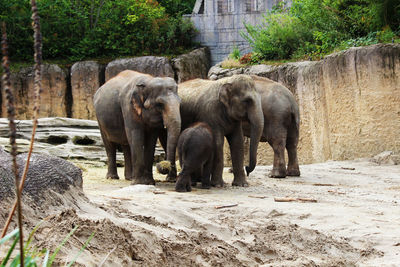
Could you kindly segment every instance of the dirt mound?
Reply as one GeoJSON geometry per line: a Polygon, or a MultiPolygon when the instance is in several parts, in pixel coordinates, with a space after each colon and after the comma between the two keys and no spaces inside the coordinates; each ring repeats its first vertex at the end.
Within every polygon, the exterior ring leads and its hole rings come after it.
{"type": "MultiPolygon", "coordinates": [[[[174,191],[174,184],[159,182],[157,186],[131,185],[129,181],[104,179],[107,167],[91,167],[81,162],[84,173],[83,191],[73,190],[47,197],[43,203],[24,212],[28,233],[39,220],[43,222],[34,236],[34,247],[55,249],[75,226],[80,226],[60,251],[57,260],[60,265],[71,260],[94,231],[94,237],[76,262],[78,266],[126,266],[397,266],[399,252],[399,228],[392,222],[399,220],[400,165],[379,165],[366,161],[331,162],[301,166],[302,176],[283,179],[267,179],[271,167],[257,167],[249,178],[250,187],[230,187],[206,189],[193,188],[193,192],[182,194],[174,191]],[[313,198],[315,202],[277,202],[274,198],[313,198]]],[[[232,183],[233,176],[225,170],[224,178],[227,183],[232,183]]],[[[8,209],[0,205],[0,214],[8,209]]],[[[159,181],[163,177],[154,177],[159,181]]]]}
{"type": "Polygon", "coordinates": [[[245,225],[237,225],[237,218],[224,218],[222,224],[214,226],[219,229],[221,234],[216,234],[204,228],[202,224],[193,223],[191,230],[180,229],[159,221],[155,217],[139,215],[115,206],[116,210],[112,210],[114,219],[103,218],[93,220],[77,214],[74,209],[68,209],[59,214],[47,219],[41,226],[35,236],[39,240],[36,245],[41,248],[50,247],[56,247],[67,234],[77,225],[79,226],[72,239],[64,246],[61,256],[60,264],[71,259],[93,232],[95,236],[90,243],[84,255],[77,259],[79,263],[88,266],[97,265],[104,261],[105,266],[256,266],[263,264],[274,266],[352,266],[362,257],[379,255],[376,251],[362,251],[353,247],[345,240],[338,240],[314,230],[305,229],[295,224],[281,222],[274,218],[275,212],[257,224],[245,225]],[[120,218],[116,222],[115,217],[120,218]]]}

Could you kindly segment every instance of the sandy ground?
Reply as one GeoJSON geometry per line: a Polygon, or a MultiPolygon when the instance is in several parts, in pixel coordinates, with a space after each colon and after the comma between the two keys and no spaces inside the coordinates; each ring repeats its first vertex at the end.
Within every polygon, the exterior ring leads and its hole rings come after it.
{"type": "MultiPolygon", "coordinates": [[[[225,171],[224,178],[228,185],[223,188],[214,188],[210,190],[195,188],[189,193],[176,193],[173,184],[163,182],[163,176],[155,175],[159,181],[156,186],[130,185],[127,180],[105,180],[106,167],[95,166],[82,162],[76,162],[84,171],[83,190],[87,197],[73,196],[75,204],[69,207],[60,208],[61,213],[48,217],[35,235],[37,247],[56,246],[76,224],[80,226],[74,235],[61,250],[61,262],[71,260],[91,233],[95,233],[88,247],[77,259],[80,266],[162,266],[400,266],[400,165],[379,165],[365,159],[361,160],[340,162],[335,161],[301,166],[301,177],[274,179],[266,177],[272,166],[258,166],[249,178],[250,187],[244,188],[229,186],[233,175],[225,171]],[[296,200],[292,202],[276,202],[275,198],[290,198],[296,200]],[[300,202],[304,198],[317,202],[300,202]]],[[[118,172],[123,177],[122,167],[118,172]]]]}

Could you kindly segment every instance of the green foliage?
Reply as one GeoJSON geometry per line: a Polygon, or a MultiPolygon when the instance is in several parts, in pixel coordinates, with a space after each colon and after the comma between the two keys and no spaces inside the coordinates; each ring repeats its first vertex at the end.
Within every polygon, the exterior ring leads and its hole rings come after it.
{"type": "Polygon", "coordinates": [[[159,4],[165,7],[166,13],[171,16],[176,17],[180,16],[184,14],[191,14],[196,0],[158,0],[159,4]]]}
{"type": "MultiPolygon", "coordinates": [[[[77,230],[78,226],[75,226],[71,231],[64,239],[56,249],[51,256],[49,250],[39,251],[32,247],[31,246],[32,239],[34,234],[40,226],[40,224],[33,229],[24,245],[24,266],[29,267],[37,267],[39,262],[42,262],[42,267],[47,267],[52,266],[57,255],[59,251],[73,234],[77,230]]],[[[0,246],[6,243],[10,240],[12,240],[12,244],[8,250],[6,257],[1,261],[0,266],[3,267],[7,266],[13,252],[19,239],[19,229],[16,229],[10,233],[0,240],[0,246]]],[[[71,262],[67,266],[72,266],[76,260],[89,243],[94,236],[94,231],[87,240],[82,246],[79,252],[75,256],[71,262]]],[[[11,262],[8,266],[11,267],[15,267],[20,266],[20,254],[18,253],[11,262]]]]}
{"type": "MultiPolygon", "coordinates": [[[[159,1],[152,0],[38,0],[38,7],[41,20],[43,40],[43,56],[45,60],[52,59],[67,58],[71,60],[80,60],[85,58],[126,56],[156,54],[172,54],[176,52],[193,47],[192,38],[195,32],[191,23],[181,17],[179,10],[185,12],[193,7],[190,1],[159,1]]],[[[22,60],[30,59],[33,52],[33,41],[30,17],[30,5],[28,0],[11,0],[7,1],[0,1],[0,20],[6,21],[10,48],[11,59],[22,60]]]]}
{"type": "Polygon", "coordinates": [[[248,24],[245,25],[247,31],[249,35],[241,35],[246,38],[254,49],[255,52],[261,54],[266,59],[276,59],[290,57],[296,49],[300,42],[303,42],[310,38],[306,33],[303,26],[298,18],[289,15],[285,13],[275,13],[271,12],[266,14],[264,17],[264,24],[255,26],[248,24]]]}
{"type": "Polygon", "coordinates": [[[344,49],[353,45],[367,45],[382,42],[397,42],[400,31],[400,3],[396,0],[293,0],[291,7],[287,8],[283,2],[265,14],[263,24],[256,26],[245,24],[246,32],[241,35],[249,41],[255,52],[261,54],[261,59],[282,59],[312,57],[317,57],[331,52],[340,48],[344,49]]]}
{"type": "Polygon", "coordinates": [[[232,59],[239,60],[241,55],[240,56],[240,51],[238,47],[236,46],[234,46],[232,51],[229,55],[229,58],[232,59]]]}

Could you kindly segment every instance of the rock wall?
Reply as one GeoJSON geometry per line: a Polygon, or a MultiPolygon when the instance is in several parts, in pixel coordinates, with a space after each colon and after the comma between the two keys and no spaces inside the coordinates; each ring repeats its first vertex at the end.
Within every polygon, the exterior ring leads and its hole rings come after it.
{"type": "MultiPolygon", "coordinates": [[[[173,60],[163,57],[156,57],[150,56],[120,59],[109,62],[106,66],[94,61],[88,61],[78,62],[72,65],[71,69],[63,69],[59,66],[54,64],[44,64],[42,67],[42,79],[43,91],[41,95],[40,117],[65,117],[95,120],[95,115],[92,98],[97,89],[105,82],[121,71],[128,69],[150,74],[154,76],[166,76],[174,78],[179,81],[191,78],[206,78],[210,65],[210,58],[208,48],[201,48],[191,52],[188,56],[182,55],[173,60]]],[[[11,74],[11,85],[16,101],[16,115],[17,119],[31,119],[33,112],[33,67],[21,69],[19,72],[11,74]]],[[[0,117],[6,117],[6,103],[4,94],[4,90],[1,90],[0,99],[0,117]]]]}
{"type": "MultiPolygon", "coordinates": [[[[41,69],[42,73],[42,89],[40,109],[40,114],[46,114],[47,117],[67,117],[68,115],[67,108],[69,100],[67,86],[67,72],[59,67],[58,65],[50,64],[44,64],[41,69]]],[[[34,80],[34,71],[33,67],[22,68],[18,73],[11,73],[11,87],[13,91],[15,100],[17,118],[22,119],[32,118],[34,101],[34,90],[33,86],[34,80]]],[[[7,116],[5,107],[6,103],[3,90],[2,91],[2,110],[1,115],[5,117],[7,116]]]]}
{"type": "Polygon", "coordinates": [[[85,61],[81,62],[78,62],[72,65],[71,70],[71,80],[72,102],[72,114],[71,114],[73,118],[83,118],[92,120],[96,120],[93,103],[93,95],[97,90],[104,82],[104,66],[94,61],[85,61]]]}
{"type": "MultiPolygon", "coordinates": [[[[370,157],[386,150],[400,153],[400,44],[380,44],[361,48],[354,48],[338,53],[330,55],[317,62],[305,62],[291,63],[279,66],[258,65],[247,68],[228,70],[216,66],[210,69],[209,76],[212,80],[237,73],[254,74],[272,79],[285,85],[294,93],[299,104],[301,123],[300,128],[299,157],[300,163],[322,162],[328,160],[344,160],[365,157],[370,157]]],[[[260,144],[259,164],[272,164],[272,149],[268,146],[260,144]]]]}

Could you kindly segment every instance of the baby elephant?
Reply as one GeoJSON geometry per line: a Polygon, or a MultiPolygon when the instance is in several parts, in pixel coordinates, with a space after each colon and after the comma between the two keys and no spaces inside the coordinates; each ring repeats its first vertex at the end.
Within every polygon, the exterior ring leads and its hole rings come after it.
{"type": "Polygon", "coordinates": [[[175,189],[179,192],[187,192],[191,191],[191,185],[196,185],[197,181],[202,181],[202,188],[206,189],[210,188],[210,177],[214,153],[214,140],[211,129],[206,123],[199,122],[192,125],[182,132],[178,140],[178,149],[180,165],[182,169],[177,180],[175,189]]]}

